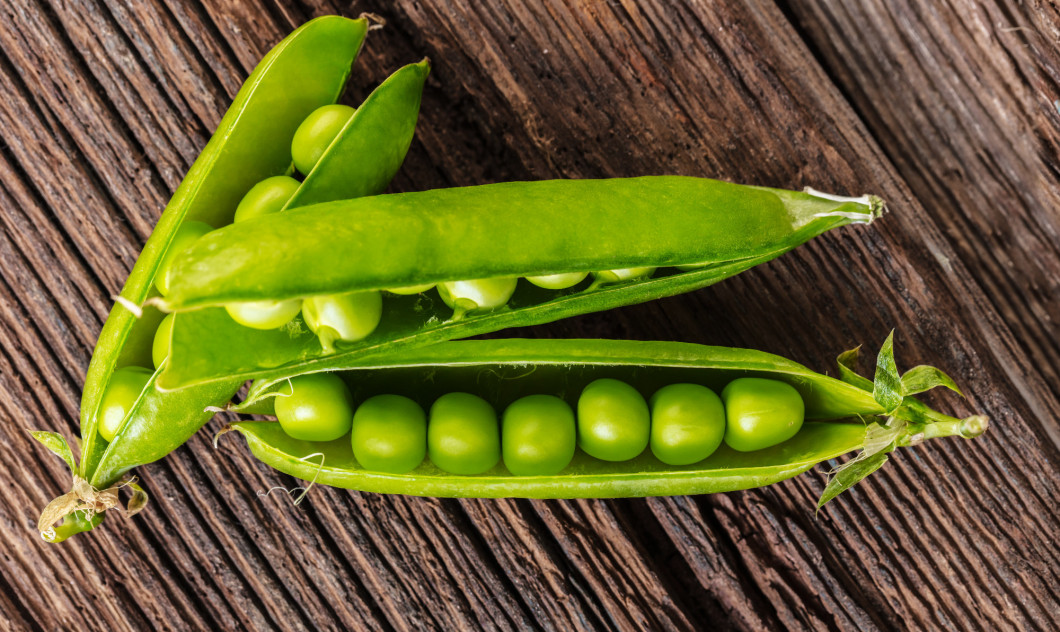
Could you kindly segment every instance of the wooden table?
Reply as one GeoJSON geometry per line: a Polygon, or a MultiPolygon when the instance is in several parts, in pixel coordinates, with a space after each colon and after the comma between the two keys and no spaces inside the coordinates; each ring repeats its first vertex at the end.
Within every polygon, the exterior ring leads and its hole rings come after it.
{"type": "Polygon", "coordinates": [[[853,2],[587,1],[448,3],[438,0],[327,2],[1,1],[0,6],[0,400],[0,460],[6,469],[0,489],[0,627],[7,629],[801,629],[1056,629],[1060,622],[1060,426],[1060,217],[1059,12],[1047,2],[869,0],[853,2]],[[667,339],[763,349],[832,373],[836,354],[861,343],[874,352],[893,327],[900,366],[930,363],[947,370],[965,389],[967,400],[931,392],[927,401],[961,416],[981,411],[994,421],[989,433],[977,441],[946,440],[903,451],[877,475],[814,516],[824,470],[764,489],[714,496],[600,501],[448,500],[390,497],[319,488],[299,507],[265,489],[296,482],[255,462],[235,436],[211,446],[220,418],[167,459],[138,472],[153,502],[131,521],[115,516],[94,532],[58,546],[42,543],[33,528],[40,508],[70,485],[65,466],[26,434],[41,427],[75,436],[82,378],[104,317],[167,199],[208,138],[245,76],[271,45],[314,14],[378,12],[389,24],[371,34],[347,98],[354,104],[393,69],[427,55],[434,61],[415,143],[393,191],[522,179],[689,174],[764,185],[883,195],[891,212],[871,227],[849,227],[719,286],[680,297],[510,333],[529,336],[667,339]]]}

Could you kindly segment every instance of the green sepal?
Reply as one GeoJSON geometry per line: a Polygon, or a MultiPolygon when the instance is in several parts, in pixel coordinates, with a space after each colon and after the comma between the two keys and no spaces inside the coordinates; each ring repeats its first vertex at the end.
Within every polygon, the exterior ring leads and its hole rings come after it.
{"type": "Polygon", "coordinates": [[[126,516],[131,517],[143,509],[147,504],[149,500],[149,496],[142,487],[137,484],[134,479],[127,481],[125,485],[132,490],[132,496],[127,504],[126,511],[126,516]]]}
{"type": "Polygon", "coordinates": [[[906,372],[901,378],[902,391],[904,395],[913,395],[924,392],[939,386],[943,386],[955,392],[963,397],[962,393],[952,378],[938,368],[926,365],[920,365],[906,372]]]}
{"type": "Polygon", "coordinates": [[[842,466],[829,481],[818,502],[818,511],[830,501],[876,471],[885,464],[889,457],[886,452],[881,452],[864,459],[858,457],[842,466]]]}
{"type": "Polygon", "coordinates": [[[31,431],[31,435],[48,449],[55,454],[64,460],[72,472],[76,472],[76,462],[72,452],[66,439],[61,435],[55,432],[39,431],[31,431]]]}
{"type": "Polygon", "coordinates": [[[844,352],[837,357],[837,361],[840,380],[844,382],[870,392],[873,392],[873,383],[869,380],[856,372],[861,346],[859,346],[844,352]]]}
{"type": "Polygon", "coordinates": [[[894,331],[892,330],[882,346],[877,358],[877,365],[872,389],[873,397],[889,414],[901,406],[904,396],[902,381],[897,369],[893,349],[893,341],[894,331]]]}
{"type": "Polygon", "coordinates": [[[858,458],[867,458],[883,452],[889,452],[895,448],[899,439],[906,433],[909,423],[903,420],[891,417],[884,423],[872,423],[867,427],[863,449],[858,458]]]}
{"type": "Polygon", "coordinates": [[[900,441],[907,433],[909,423],[903,420],[891,417],[884,423],[871,423],[866,427],[863,448],[855,458],[843,464],[834,471],[818,503],[818,510],[829,501],[879,469],[887,460],[887,454],[895,449],[900,441]]]}

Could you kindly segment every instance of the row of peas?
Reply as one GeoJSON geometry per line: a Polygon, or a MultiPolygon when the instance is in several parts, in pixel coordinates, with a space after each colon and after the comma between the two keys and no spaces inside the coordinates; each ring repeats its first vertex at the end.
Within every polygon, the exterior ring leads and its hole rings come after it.
{"type": "Polygon", "coordinates": [[[663,386],[647,401],[636,389],[622,381],[603,377],[590,383],[581,391],[575,410],[563,399],[549,394],[532,394],[515,400],[505,408],[499,422],[495,408],[479,395],[452,391],[436,399],[427,412],[411,398],[392,394],[373,395],[355,407],[348,387],[336,373],[317,373],[290,378],[290,387],[276,398],[275,412],[282,429],[292,438],[309,441],[334,441],[349,434],[355,459],[366,470],[396,474],[408,473],[428,459],[444,472],[460,475],[479,475],[495,467],[501,460],[510,473],[520,476],[545,476],[557,474],[569,465],[578,447],[592,457],[607,461],[628,461],[649,449],[663,463],[676,466],[694,464],[712,455],[723,442],[736,451],[761,450],[792,438],[802,426],[805,405],[797,390],[785,382],[754,377],[736,378],[723,389],[720,397],[702,384],[680,383],[663,386]]]}

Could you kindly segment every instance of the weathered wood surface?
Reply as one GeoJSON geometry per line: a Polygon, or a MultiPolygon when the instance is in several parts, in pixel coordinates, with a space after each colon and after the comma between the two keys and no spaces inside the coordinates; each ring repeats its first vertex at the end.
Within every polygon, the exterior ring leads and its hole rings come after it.
{"type": "Polygon", "coordinates": [[[864,2],[532,2],[446,3],[439,0],[339,3],[54,1],[0,0],[0,463],[0,627],[14,629],[695,629],[1056,629],[1060,624],[1060,458],[1060,284],[1060,115],[1060,13],[1048,2],[868,0],[864,2]],[[861,343],[874,350],[894,327],[900,365],[931,363],[952,373],[969,399],[932,395],[928,400],[962,414],[980,410],[995,421],[990,433],[975,442],[948,440],[906,451],[866,483],[814,516],[822,471],[765,489],[710,497],[554,502],[413,499],[316,488],[303,506],[257,491],[294,482],[255,463],[236,439],[213,451],[208,431],[139,475],[154,497],[147,511],[56,547],[41,543],[33,528],[40,508],[69,485],[63,464],[33,443],[26,430],[45,428],[76,435],[80,388],[98,329],[162,207],[259,56],[294,27],[318,13],[383,14],[389,25],[371,34],[352,81],[351,103],[400,65],[428,54],[434,62],[416,141],[394,190],[524,179],[681,173],[782,187],[880,193],[893,211],[871,228],[848,228],[708,291],[517,333],[538,336],[598,336],[678,340],[760,348],[830,371],[836,353],[861,343]]]}

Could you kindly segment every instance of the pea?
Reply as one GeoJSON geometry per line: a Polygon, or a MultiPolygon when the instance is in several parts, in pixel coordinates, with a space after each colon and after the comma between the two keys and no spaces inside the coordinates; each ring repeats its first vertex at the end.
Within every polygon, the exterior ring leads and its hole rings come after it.
{"type": "Polygon", "coordinates": [[[146,368],[130,366],[118,369],[114,372],[108,385],[102,397],[98,420],[98,433],[108,442],[112,442],[121,427],[126,417],[150,379],[152,372],[146,368]]]}
{"type": "Polygon", "coordinates": [[[497,465],[501,457],[501,443],[497,415],[492,406],[482,398],[468,393],[454,392],[443,395],[435,401],[430,410],[427,437],[428,454],[431,461],[444,471],[461,475],[474,475],[483,473],[497,465]]]}
{"type": "Polygon", "coordinates": [[[502,449],[504,464],[511,473],[518,476],[547,476],[557,474],[569,465],[574,456],[576,445],[576,427],[574,413],[568,404],[557,397],[549,395],[530,395],[517,400],[508,406],[503,415],[502,424],[502,449]]]}
{"type": "Polygon", "coordinates": [[[406,397],[395,395],[377,395],[366,400],[358,408],[353,418],[352,445],[354,456],[361,466],[368,470],[397,474],[409,472],[422,463],[427,452],[427,425],[425,412],[417,403],[406,397]]]}
{"type": "Polygon", "coordinates": [[[275,398],[275,414],[284,432],[293,438],[306,441],[331,441],[341,437],[350,431],[353,415],[352,398],[344,381],[335,373],[315,373],[290,378],[291,394],[275,398]]]}
{"type": "Polygon", "coordinates": [[[330,145],[355,112],[354,108],[339,104],[332,104],[320,107],[310,114],[300,125],[293,138],[291,151],[294,164],[297,170],[303,174],[309,174],[330,145]]]}
{"type": "Polygon", "coordinates": [[[159,264],[154,281],[155,286],[163,296],[168,294],[171,281],[169,277],[169,272],[176,257],[181,253],[188,249],[201,237],[213,231],[213,227],[203,222],[195,221],[185,221],[177,229],[166,253],[159,264]]]}
{"type": "Polygon", "coordinates": [[[293,196],[300,185],[299,181],[291,177],[282,175],[267,178],[259,182],[248,191],[239,203],[236,209],[233,222],[237,223],[257,217],[279,212],[293,196]]]}
{"type": "Polygon", "coordinates": [[[647,404],[639,392],[625,382],[608,378],[601,378],[592,382],[582,391],[577,404],[578,445],[590,456],[607,461],[624,461],[634,458],[648,446],[650,430],[650,417],[647,404]]]}
{"type": "Polygon", "coordinates": [[[413,295],[425,292],[433,288],[436,284],[430,283],[432,284],[425,284],[388,289],[390,290],[386,290],[393,294],[400,295],[413,295]]]}
{"type": "Polygon", "coordinates": [[[284,326],[298,314],[302,307],[302,301],[298,299],[291,300],[271,301],[255,301],[227,304],[225,308],[231,318],[244,327],[265,330],[275,329],[284,326]]]}
{"type": "Polygon", "coordinates": [[[497,308],[506,304],[514,292],[517,284],[518,278],[494,278],[440,283],[438,289],[442,300],[451,308],[460,313],[473,310],[488,310],[497,308]]]}
{"type": "Polygon", "coordinates": [[[714,453],[721,444],[725,433],[726,424],[724,407],[718,395],[706,387],[697,384],[677,383],[660,388],[651,398],[651,451],[661,461],[669,465],[688,465],[699,462],[714,453]]]}
{"type": "Polygon", "coordinates": [[[333,341],[353,342],[365,338],[375,330],[381,320],[382,310],[381,292],[369,291],[310,297],[302,302],[302,313],[306,323],[313,332],[317,334],[325,351],[330,352],[334,351],[333,341]]]}
{"type": "Polygon", "coordinates": [[[652,267],[637,267],[639,268],[616,269],[604,271],[599,271],[594,273],[598,280],[605,283],[613,283],[648,278],[655,272],[656,268],[652,267]]]}
{"type": "Polygon", "coordinates": [[[793,437],[801,428],[804,418],[804,402],[796,389],[785,382],[761,378],[739,378],[729,383],[722,391],[727,423],[724,440],[732,449],[743,452],[758,450],[781,443],[793,437]]]}
{"type": "Polygon", "coordinates": [[[171,347],[171,341],[173,326],[174,314],[167,314],[163,319],[156,330],[152,346],[152,358],[154,366],[156,370],[169,355],[171,347]]]}
{"type": "Polygon", "coordinates": [[[537,276],[530,276],[526,277],[527,281],[541,288],[555,290],[566,289],[574,286],[580,283],[588,276],[588,271],[584,272],[562,273],[557,274],[537,276]]]}

